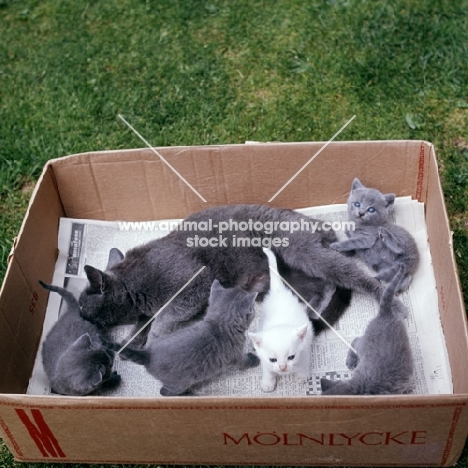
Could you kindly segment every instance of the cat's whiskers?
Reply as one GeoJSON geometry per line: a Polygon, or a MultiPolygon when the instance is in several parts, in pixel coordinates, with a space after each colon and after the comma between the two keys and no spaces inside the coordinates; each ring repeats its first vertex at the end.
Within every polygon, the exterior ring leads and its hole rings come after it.
{"type": "Polygon", "coordinates": [[[330,329],[332,331],[338,336],[341,341],[345,343],[348,348],[357,354],[357,351],[353,347],[327,320],[322,317],[320,313],[313,308],[291,285],[276,271],[270,267],[270,271],[271,271],[279,277],[291,290],[307,307],[315,313],[317,317],[325,323],[330,329]]]}

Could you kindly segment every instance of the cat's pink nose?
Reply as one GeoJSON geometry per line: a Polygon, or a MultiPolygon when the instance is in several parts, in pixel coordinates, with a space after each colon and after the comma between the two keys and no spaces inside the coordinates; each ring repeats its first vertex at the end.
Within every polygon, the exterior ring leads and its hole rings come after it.
{"type": "Polygon", "coordinates": [[[280,364],[279,366],[279,370],[281,371],[285,371],[287,369],[287,365],[285,364],[280,364]]]}

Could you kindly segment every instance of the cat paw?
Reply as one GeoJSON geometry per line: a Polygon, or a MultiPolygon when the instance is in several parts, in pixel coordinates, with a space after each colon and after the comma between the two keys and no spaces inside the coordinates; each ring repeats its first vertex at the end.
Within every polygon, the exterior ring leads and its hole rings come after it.
{"type": "Polygon", "coordinates": [[[267,392],[271,392],[275,390],[276,386],[276,377],[275,377],[271,379],[262,379],[261,387],[262,391],[267,392]]]}
{"type": "Polygon", "coordinates": [[[160,390],[161,397],[162,396],[168,397],[171,396],[192,396],[194,395],[193,391],[189,389],[182,391],[174,391],[167,388],[168,387],[163,386],[160,390]]]}
{"type": "Polygon", "coordinates": [[[277,383],[272,383],[274,384],[262,384],[261,387],[262,391],[265,392],[271,392],[275,390],[276,384],[277,383]]]}
{"type": "Polygon", "coordinates": [[[332,242],[329,246],[331,249],[339,251],[340,249],[340,243],[338,242],[332,242]]]}
{"type": "Polygon", "coordinates": [[[121,377],[116,371],[112,371],[110,378],[103,382],[103,387],[108,388],[114,388],[118,386],[121,382],[121,377]]]}

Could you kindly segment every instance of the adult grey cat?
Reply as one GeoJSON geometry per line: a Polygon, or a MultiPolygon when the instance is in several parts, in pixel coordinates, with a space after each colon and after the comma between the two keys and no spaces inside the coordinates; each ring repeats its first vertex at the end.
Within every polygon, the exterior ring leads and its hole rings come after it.
{"type": "Polygon", "coordinates": [[[166,236],[130,250],[123,260],[111,264],[104,272],[90,266],[84,267],[90,284],[80,296],[81,313],[84,317],[105,327],[117,324],[135,322],[142,317],[151,317],[176,294],[177,295],[152,324],[151,333],[155,337],[171,332],[203,314],[206,309],[211,284],[216,277],[225,288],[245,283],[248,290],[249,279],[265,277],[263,292],[267,291],[269,282],[268,261],[261,247],[270,247],[281,261],[289,267],[324,284],[368,293],[379,299],[382,291],[380,283],[364,272],[350,259],[329,248],[333,233],[319,230],[312,232],[310,218],[288,209],[281,209],[260,205],[228,205],[213,207],[190,215],[183,222],[184,229],[175,230],[166,236]],[[207,266],[183,291],[177,294],[182,286],[192,279],[202,266],[207,266]],[[213,246],[196,245],[195,240],[203,238],[213,246]],[[288,229],[293,223],[303,226],[298,230],[288,229]]]}
{"type": "Polygon", "coordinates": [[[412,276],[419,262],[419,253],[414,239],[405,229],[390,222],[389,217],[395,198],[395,194],[383,194],[378,190],[365,187],[357,178],[353,181],[348,201],[348,219],[355,222],[355,229],[347,232],[349,239],[331,244],[331,248],[341,252],[347,252],[354,253],[378,273],[375,278],[381,281],[390,282],[398,271],[401,264],[406,269],[401,283],[398,292],[406,290],[410,284],[412,276]]]}
{"type": "Polygon", "coordinates": [[[321,379],[322,395],[340,395],[349,394],[353,395],[368,394],[399,394],[408,392],[414,365],[412,353],[404,319],[407,314],[407,310],[401,301],[395,296],[395,292],[405,274],[405,268],[401,265],[399,271],[387,288],[382,298],[378,315],[367,326],[364,335],[353,340],[352,345],[356,352],[349,350],[346,363],[347,367],[354,370],[352,378],[347,381],[321,379]]]}
{"type": "Polygon", "coordinates": [[[258,292],[248,292],[239,287],[225,288],[215,279],[211,287],[208,307],[204,319],[156,340],[150,340],[144,350],[133,349],[129,346],[123,349],[120,355],[146,367],[147,371],[164,385],[159,392],[164,396],[191,395],[193,386],[219,375],[233,365],[243,369],[257,366],[260,361],[253,353],[244,354],[244,347],[246,340],[246,332],[254,316],[254,303],[258,292]]]}
{"type": "Polygon", "coordinates": [[[65,395],[80,396],[87,395],[103,387],[113,387],[120,383],[121,378],[116,372],[112,370],[114,354],[107,346],[107,342],[102,336],[96,325],[82,318],[79,311],[79,305],[72,293],[63,288],[39,282],[45,289],[60,294],[66,303],[66,310],[52,328],[44,341],[42,349],[42,358],[44,369],[50,381],[52,389],[57,393],[65,395]]]}

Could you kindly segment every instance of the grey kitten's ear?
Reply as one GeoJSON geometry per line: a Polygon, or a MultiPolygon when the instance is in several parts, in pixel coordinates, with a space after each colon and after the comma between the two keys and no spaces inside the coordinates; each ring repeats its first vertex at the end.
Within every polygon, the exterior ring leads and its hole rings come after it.
{"type": "Polygon", "coordinates": [[[95,387],[101,384],[103,380],[103,376],[102,372],[98,371],[95,371],[89,378],[91,384],[95,387]]]}
{"type": "Polygon", "coordinates": [[[355,178],[352,183],[351,189],[353,192],[353,190],[365,188],[365,187],[360,181],[358,178],[355,178]]]}
{"type": "Polygon", "coordinates": [[[75,340],[73,344],[72,345],[73,348],[77,349],[87,349],[91,348],[93,344],[92,341],[91,337],[89,333],[85,333],[75,340]]]}
{"type": "Polygon", "coordinates": [[[210,294],[212,294],[216,291],[224,291],[225,289],[220,283],[217,279],[215,279],[212,284],[210,294]]]}
{"type": "Polygon", "coordinates": [[[248,292],[245,297],[244,302],[244,304],[246,304],[249,306],[253,305],[258,295],[258,293],[256,292],[248,292]]]}
{"type": "Polygon", "coordinates": [[[384,195],[385,203],[386,201],[386,206],[388,206],[393,205],[393,204],[395,200],[395,194],[392,193],[384,195]]]}
{"type": "Polygon", "coordinates": [[[321,381],[321,386],[322,392],[326,391],[331,388],[335,386],[338,382],[339,381],[328,380],[330,379],[325,378],[321,378],[320,383],[321,381]]]}
{"type": "Polygon", "coordinates": [[[110,268],[124,259],[124,255],[120,250],[116,248],[112,248],[109,253],[108,262],[106,269],[110,268]]]}
{"type": "Polygon", "coordinates": [[[104,276],[103,272],[98,269],[93,267],[89,265],[85,265],[84,270],[87,276],[90,286],[91,290],[97,293],[102,293],[105,287],[104,276]]]}

